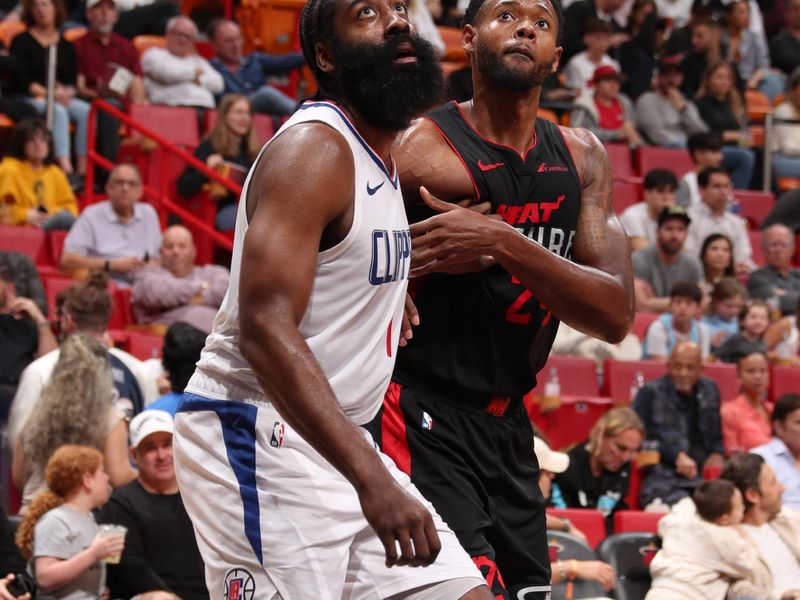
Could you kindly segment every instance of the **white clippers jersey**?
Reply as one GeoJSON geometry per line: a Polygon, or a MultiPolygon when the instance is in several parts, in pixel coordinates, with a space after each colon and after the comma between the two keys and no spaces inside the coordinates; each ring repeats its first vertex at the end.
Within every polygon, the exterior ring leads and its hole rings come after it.
{"type": "MultiPolygon", "coordinates": [[[[308,306],[299,329],[328,379],[342,409],[356,423],[363,424],[372,418],[380,406],[393,369],[402,321],[411,247],[407,221],[394,162],[390,175],[379,157],[360,136],[339,107],[329,102],[307,102],[284,124],[275,137],[298,123],[323,122],[339,132],[349,144],[353,155],[355,170],[354,214],[351,230],[339,244],[318,254],[315,279],[308,306]]],[[[245,182],[238,210],[229,288],[195,371],[186,391],[214,399],[259,401],[266,399],[253,371],[241,355],[239,347],[239,282],[243,243],[247,231],[246,200],[254,166],[245,182]]],[[[299,165],[296,172],[285,174],[291,177],[314,177],[299,165]]]]}

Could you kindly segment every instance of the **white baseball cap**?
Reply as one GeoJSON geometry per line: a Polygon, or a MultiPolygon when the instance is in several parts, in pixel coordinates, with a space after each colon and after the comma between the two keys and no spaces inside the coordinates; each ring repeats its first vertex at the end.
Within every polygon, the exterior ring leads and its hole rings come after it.
{"type": "Polygon", "coordinates": [[[130,440],[132,447],[136,447],[148,436],[154,433],[163,432],[172,434],[174,430],[174,424],[173,419],[170,413],[162,410],[152,409],[142,411],[131,420],[129,430],[130,440]]]}
{"type": "Polygon", "coordinates": [[[555,473],[562,473],[569,467],[569,455],[564,453],[552,450],[541,438],[534,436],[534,450],[540,469],[546,470],[555,473]]]}
{"type": "MultiPolygon", "coordinates": [[[[93,7],[103,1],[104,0],[86,0],[86,9],[89,9],[93,7]]],[[[115,1],[113,0],[107,0],[110,2],[115,5],[115,1]]]]}

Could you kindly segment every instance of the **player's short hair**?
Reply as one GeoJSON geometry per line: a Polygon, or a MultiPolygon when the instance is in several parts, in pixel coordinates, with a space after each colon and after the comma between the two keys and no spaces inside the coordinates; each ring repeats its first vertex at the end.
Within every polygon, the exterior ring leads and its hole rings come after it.
{"type": "Polygon", "coordinates": [[[303,8],[299,23],[299,34],[301,47],[306,63],[310,68],[318,86],[318,91],[314,98],[319,99],[330,97],[331,87],[331,77],[319,68],[316,58],[316,44],[321,43],[329,46],[335,42],[334,15],[337,0],[308,0],[303,8]]]}
{"type": "Polygon", "coordinates": [[[732,511],[733,497],[736,487],[731,481],[720,479],[703,482],[698,486],[692,496],[698,515],[706,521],[713,522],[732,511]]]}
{"type": "MultiPolygon", "coordinates": [[[[470,0],[462,21],[462,28],[466,25],[474,25],[475,21],[480,10],[487,0],[470,0]]],[[[551,4],[555,13],[557,21],[558,29],[556,40],[557,45],[561,44],[563,37],[565,23],[563,9],[560,0],[548,0],[551,4]]]]}
{"type": "Polygon", "coordinates": [[[672,286],[670,293],[670,299],[679,298],[685,298],[693,301],[699,304],[702,299],[702,293],[697,283],[690,281],[679,281],[672,286]]]}
{"type": "Polygon", "coordinates": [[[765,463],[764,459],[760,455],[752,453],[741,453],[733,456],[726,462],[720,474],[720,479],[729,481],[735,485],[742,494],[744,506],[746,512],[753,504],[748,500],[746,492],[749,490],[755,490],[760,491],[760,486],[759,481],[762,468],[765,463]]]}
{"type": "Polygon", "coordinates": [[[693,134],[687,139],[687,148],[692,158],[696,152],[703,151],[720,151],[723,145],[721,137],[718,132],[709,131],[707,132],[701,132],[693,134]]]}
{"type": "Polygon", "coordinates": [[[652,190],[665,191],[663,190],[675,191],[678,186],[678,182],[677,178],[673,172],[667,169],[652,169],[644,176],[643,186],[645,190],[652,190]]]}
{"type": "Polygon", "coordinates": [[[699,172],[698,177],[698,186],[701,188],[706,188],[709,184],[712,176],[716,174],[723,174],[729,178],[730,178],[730,174],[725,168],[721,167],[708,167],[699,172]]]}

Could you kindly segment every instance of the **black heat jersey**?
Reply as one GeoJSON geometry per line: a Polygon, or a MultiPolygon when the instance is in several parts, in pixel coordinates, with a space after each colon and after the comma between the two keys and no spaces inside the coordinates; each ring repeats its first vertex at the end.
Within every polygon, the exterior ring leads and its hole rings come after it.
{"type": "MultiPolygon", "coordinates": [[[[440,274],[428,276],[418,284],[414,297],[421,322],[408,346],[399,351],[393,379],[405,385],[420,385],[446,392],[446,396],[479,403],[494,397],[519,398],[535,387],[536,374],[545,363],[557,330],[557,321],[545,306],[503,268],[496,266],[482,272],[455,276],[440,274]]],[[[581,187],[575,164],[563,135],[556,124],[537,118],[534,143],[522,157],[515,149],[484,140],[465,119],[456,103],[452,102],[432,111],[428,116],[469,171],[478,201],[491,201],[493,211],[523,234],[559,256],[570,260],[580,206],[581,187]]]]}

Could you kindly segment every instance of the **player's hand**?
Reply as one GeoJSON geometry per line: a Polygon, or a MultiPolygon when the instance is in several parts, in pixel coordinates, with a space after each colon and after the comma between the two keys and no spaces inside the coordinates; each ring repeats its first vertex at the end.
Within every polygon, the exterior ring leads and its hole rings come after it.
{"type": "Polygon", "coordinates": [[[490,253],[494,242],[490,232],[493,223],[497,223],[498,219],[495,215],[487,216],[451,203],[445,202],[435,197],[426,188],[420,187],[420,194],[426,204],[439,214],[410,226],[413,241],[412,246],[411,277],[418,277],[434,272],[461,273],[482,270],[494,263],[490,253]]]}
{"type": "Polygon", "coordinates": [[[407,345],[408,341],[412,339],[413,335],[413,331],[412,327],[418,326],[420,322],[418,312],[410,295],[406,293],[404,312],[399,341],[399,346],[403,347],[407,345]]]}
{"type": "Polygon", "coordinates": [[[387,567],[408,565],[413,566],[427,566],[433,563],[441,550],[441,544],[430,511],[393,481],[380,480],[367,489],[358,492],[363,513],[369,524],[373,527],[385,550],[387,567]],[[398,556],[398,544],[400,551],[398,556]]]}
{"type": "Polygon", "coordinates": [[[596,581],[602,586],[604,590],[610,590],[615,587],[616,579],[614,569],[608,564],[601,561],[577,561],[577,570],[578,578],[588,580],[596,581]]]}
{"type": "Polygon", "coordinates": [[[120,555],[124,548],[125,537],[121,535],[110,536],[100,533],[95,536],[89,548],[90,551],[97,561],[113,556],[120,555]]]}
{"type": "Polygon", "coordinates": [[[698,471],[696,462],[683,451],[678,454],[675,463],[675,469],[678,474],[688,479],[694,479],[697,475],[698,471]]]}

